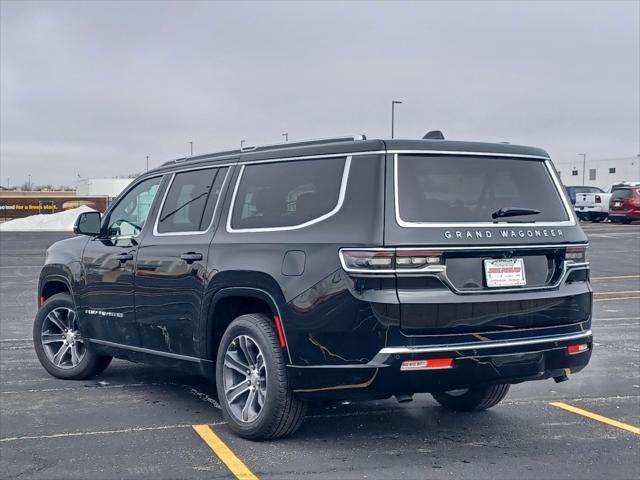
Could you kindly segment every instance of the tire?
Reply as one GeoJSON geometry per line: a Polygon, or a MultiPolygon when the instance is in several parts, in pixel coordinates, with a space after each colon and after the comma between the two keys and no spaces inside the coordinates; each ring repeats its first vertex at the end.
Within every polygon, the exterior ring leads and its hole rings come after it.
{"type": "Polygon", "coordinates": [[[47,372],[56,378],[72,380],[83,380],[98,374],[105,370],[111,361],[113,357],[96,354],[91,348],[90,344],[82,339],[77,327],[77,317],[73,301],[69,293],[59,293],[49,298],[40,308],[35,318],[33,326],[33,338],[34,346],[38,359],[47,372]]]}
{"type": "Polygon", "coordinates": [[[621,218],[621,223],[622,223],[626,225],[631,224],[632,220],[628,218],[623,218],[622,220],[621,218]]]}
{"type": "Polygon", "coordinates": [[[469,389],[462,393],[454,393],[459,391],[431,393],[435,400],[443,407],[455,411],[478,411],[487,409],[493,407],[505,398],[510,388],[510,384],[499,384],[489,386],[469,389]]]}
{"type": "Polygon", "coordinates": [[[219,345],[216,363],[216,385],[222,410],[230,428],[241,437],[252,440],[263,440],[279,438],[292,434],[300,427],[306,412],[306,402],[296,397],[288,385],[284,354],[273,326],[273,320],[264,314],[247,314],[236,318],[228,327],[223,335],[219,345]],[[248,351],[253,364],[248,368],[253,371],[249,376],[246,372],[248,361],[244,351],[248,351]],[[230,391],[232,386],[239,387],[230,391]]]}
{"type": "Polygon", "coordinates": [[[598,223],[604,218],[599,216],[594,216],[591,218],[591,222],[594,223],[598,223]]]}

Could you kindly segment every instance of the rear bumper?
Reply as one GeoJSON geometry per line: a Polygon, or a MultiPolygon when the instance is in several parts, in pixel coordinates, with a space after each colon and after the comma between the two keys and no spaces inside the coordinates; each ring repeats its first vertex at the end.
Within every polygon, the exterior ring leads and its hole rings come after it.
{"type": "Polygon", "coordinates": [[[609,216],[613,218],[625,218],[635,220],[640,220],[640,210],[634,209],[634,210],[610,212],[609,216]]]}
{"type": "Polygon", "coordinates": [[[397,394],[407,394],[450,390],[499,383],[519,383],[525,381],[538,380],[575,373],[583,369],[590,359],[593,343],[591,330],[569,334],[527,338],[505,341],[481,341],[472,343],[439,345],[390,347],[383,348],[368,364],[330,367],[289,367],[289,377],[294,391],[303,396],[335,399],[350,398],[379,398],[397,394]],[[444,357],[454,359],[450,368],[434,370],[401,371],[400,366],[406,360],[421,360],[444,357]],[[588,344],[588,351],[570,355],[566,347],[576,344],[588,344]]]}

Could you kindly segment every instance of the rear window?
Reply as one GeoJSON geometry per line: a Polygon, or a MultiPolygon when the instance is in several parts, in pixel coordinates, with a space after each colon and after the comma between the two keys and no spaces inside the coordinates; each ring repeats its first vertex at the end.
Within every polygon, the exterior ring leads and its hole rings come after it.
{"type": "Polygon", "coordinates": [[[226,168],[221,169],[216,168],[212,169],[190,171],[176,174],[172,181],[162,208],[158,221],[157,229],[158,233],[196,232],[206,230],[211,222],[214,208],[218,198],[226,172],[226,168]]]}
{"type": "Polygon", "coordinates": [[[338,208],[341,188],[346,171],[346,158],[325,158],[317,160],[283,162],[247,165],[244,169],[234,201],[231,223],[232,229],[277,228],[283,228],[300,226],[329,214],[338,208]]]}
{"type": "Polygon", "coordinates": [[[628,198],[632,198],[633,196],[631,189],[617,189],[613,191],[612,195],[612,199],[622,200],[628,198]]]}
{"type": "Polygon", "coordinates": [[[493,222],[492,213],[502,208],[523,208],[537,210],[541,213],[498,218],[498,222],[549,222],[568,221],[568,215],[552,179],[543,161],[500,158],[410,155],[399,155],[397,162],[397,193],[399,218],[404,222],[419,223],[463,223],[493,222]]]}

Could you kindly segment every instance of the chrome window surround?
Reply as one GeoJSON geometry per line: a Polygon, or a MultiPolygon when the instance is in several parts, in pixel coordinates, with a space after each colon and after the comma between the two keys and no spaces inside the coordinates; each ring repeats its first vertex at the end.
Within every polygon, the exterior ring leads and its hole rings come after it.
{"type": "MultiPolygon", "coordinates": [[[[215,217],[220,201],[220,196],[219,194],[215,204],[210,223],[205,230],[197,231],[173,232],[160,233],[158,229],[161,213],[170,189],[177,174],[193,170],[216,169],[228,167],[226,166],[211,165],[205,168],[186,169],[177,171],[170,173],[171,176],[164,194],[156,216],[153,231],[153,236],[173,236],[196,235],[200,235],[208,233],[213,226],[215,217]]],[[[226,184],[230,169],[231,168],[227,168],[221,187],[220,193],[222,193],[226,184]]]]}
{"type": "Polygon", "coordinates": [[[460,295],[480,295],[511,292],[515,293],[546,290],[553,290],[561,285],[572,271],[578,270],[589,269],[589,262],[582,262],[564,261],[560,277],[554,284],[534,287],[500,288],[493,288],[489,290],[461,290],[455,287],[447,275],[447,265],[427,265],[421,268],[412,270],[396,269],[372,270],[348,268],[343,258],[343,250],[354,251],[385,251],[389,252],[422,250],[455,251],[466,250],[487,251],[501,249],[530,249],[553,248],[565,248],[569,246],[584,246],[588,248],[588,244],[562,244],[557,245],[513,246],[469,247],[439,247],[393,248],[343,248],[339,250],[339,256],[342,268],[348,273],[357,276],[386,276],[395,275],[405,277],[420,275],[432,276],[437,278],[454,293],[460,295]]]}
{"type": "Polygon", "coordinates": [[[410,222],[403,220],[400,216],[398,176],[398,154],[450,155],[473,156],[517,158],[525,158],[543,160],[546,168],[556,189],[556,192],[563,204],[568,220],[553,222],[518,223],[517,227],[533,227],[572,226],[576,225],[572,207],[568,203],[563,193],[563,189],[548,157],[532,155],[497,153],[462,152],[444,151],[416,150],[400,150],[389,152],[394,154],[394,206],[396,221],[399,226],[409,228],[450,227],[467,227],[471,228],[480,227],[504,227],[510,224],[507,222],[438,222],[410,222]]]}
{"type": "MultiPolygon", "coordinates": [[[[169,174],[166,172],[156,174],[143,177],[145,178],[135,179],[116,197],[116,199],[109,207],[102,218],[102,222],[105,222],[104,226],[101,222],[101,229],[106,227],[106,220],[111,214],[113,210],[122,200],[127,194],[141,183],[147,180],[158,177],[163,177],[169,174]]],[[[137,235],[125,235],[107,237],[112,240],[136,240],[141,233],[140,231],[137,235]]],[[[159,186],[163,183],[161,178],[159,186]]],[[[151,202],[155,201],[156,196],[154,196],[154,200],[151,202]]]]}
{"type": "Polygon", "coordinates": [[[367,365],[372,366],[388,366],[388,362],[391,356],[398,355],[455,352],[473,350],[479,350],[508,347],[515,347],[560,342],[589,339],[594,335],[590,329],[582,332],[570,334],[538,337],[515,340],[502,340],[479,342],[425,346],[397,347],[386,347],[381,349],[367,365]]]}
{"type": "MultiPolygon", "coordinates": [[[[281,231],[287,231],[301,229],[320,222],[336,214],[342,207],[345,198],[352,157],[352,155],[330,154],[310,157],[299,157],[298,160],[317,158],[344,158],[345,160],[339,194],[336,206],[330,211],[316,218],[297,225],[277,227],[243,228],[235,229],[231,225],[234,208],[239,187],[246,166],[257,163],[278,163],[292,159],[271,159],[263,161],[249,162],[242,164],[240,172],[236,181],[227,218],[226,228],[227,232],[232,233],[272,232],[281,231]]],[[[373,152],[365,152],[370,155],[373,152]]]]}

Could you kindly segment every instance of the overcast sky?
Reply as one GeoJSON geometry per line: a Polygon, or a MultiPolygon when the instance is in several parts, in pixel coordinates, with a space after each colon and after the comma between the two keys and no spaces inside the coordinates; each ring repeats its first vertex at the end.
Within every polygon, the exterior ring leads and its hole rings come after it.
{"type": "Polygon", "coordinates": [[[418,138],[431,129],[441,129],[449,139],[507,141],[545,147],[558,162],[574,159],[579,151],[593,158],[632,156],[640,153],[640,2],[434,2],[321,2],[126,2],[2,1],[0,8],[0,125],[1,183],[22,184],[31,173],[33,182],[74,185],[77,175],[84,177],[124,175],[145,170],[145,155],[151,155],[151,166],[187,154],[190,139],[197,154],[238,146],[242,138],[249,144],[278,142],[287,131],[291,140],[364,133],[370,138],[390,137],[390,100],[404,101],[397,109],[396,137],[418,138]]]}

